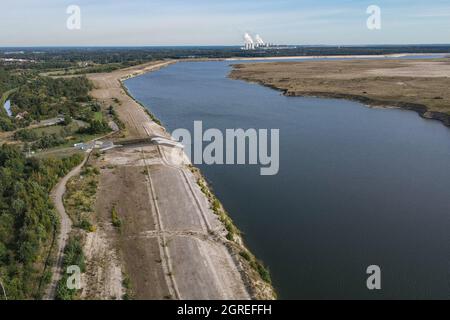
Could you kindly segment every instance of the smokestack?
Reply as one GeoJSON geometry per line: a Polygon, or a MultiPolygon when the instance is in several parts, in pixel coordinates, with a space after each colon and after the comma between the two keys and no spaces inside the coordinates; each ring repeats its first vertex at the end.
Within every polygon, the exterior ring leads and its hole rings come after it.
{"type": "Polygon", "coordinates": [[[259,46],[264,46],[265,44],[265,43],[262,38],[258,35],[256,35],[255,38],[256,41],[259,46]]]}
{"type": "Polygon", "coordinates": [[[254,49],[254,42],[252,38],[249,33],[245,33],[244,36],[245,44],[245,48],[249,50],[252,49],[254,49]]]}
{"type": "Polygon", "coordinates": [[[254,42],[252,38],[249,33],[245,33],[244,35],[244,39],[246,43],[249,43],[254,44],[254,42]]]}

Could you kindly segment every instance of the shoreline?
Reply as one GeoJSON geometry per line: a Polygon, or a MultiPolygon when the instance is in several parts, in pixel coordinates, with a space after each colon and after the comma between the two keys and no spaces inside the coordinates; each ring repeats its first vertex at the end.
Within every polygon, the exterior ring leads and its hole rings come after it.
{"type": "Polygon", "coordinates": [[[277,91],[288,97],[308,97],[328,99],[335,99],[346,100],[360,103],[367,107],[373,108],[396,109],[415,112],[422,118],[428,120],[433,120],[441,122],[445,126],[450,128],[450,114],[442,113],[444,112],[430,111],[424,104],[417,104],[400,101],[389,101],[379,100],[362,96],[342,93],[324,92],[290,92],[289,90],[280,88],[266,83],[263,81],[248,80],[244,78],[230,76],[231,79],[245,81],[249,83],[257,84],[277,91]]]}
{"type": "Polygon", "coordinates": [[[357,102],[362,104],[367,107],[376,108],[392,108],[416,112],[423,119],[439,121],[446,127],[450,127],[450,113],[441,112],[432,110],[424,104],[390,99],[384,100],[379,98],[349,93],[344,93],[336,91],[308,91],[310,90],[301,91],[291,88],[286,88],[269,83],[263,79],[251,78],[242,73],[238,65],[233,65],[228,77],[231,79],[244,81],[250,83],[257,84],[277,91],[288,97],[312,97],[330,99],[339,99],[357,102]]]}
{"type": "MultiPolygon", "coordinates": [[[[219,203],[220,209],[223,213],[225,219],[231,224],[231,228],[235,229],[236,234],[234,240],[229,240],[226,245],[233,257],[236,257],[234,249],[240,250],[239,255],[244,251],[247,255],[246,261],[248,259],[255,263],[259,264],[258,266],[268,272],[263,265],[246,246],[241,232],[234,223],[229,215],[225,210],[223,205],[213,192],[212,188],[200,169],[189,163],[188,166],[193,174],[198,176],[197,184],[202,188],[202,191],[209,200],[212,206],[214,201],[218,201],[219,203]]],[[[136,72],[119,80],[124,91],[135,103],[142,107],[149,117],[156,123],[166,132],[170,135],[159,119],[142,103],[133,96],[124,82],[129,79],[142,75],[146,73],[156,71],[164,67],[170,66],[170,65],[178,62],[176,60],[157,69],[149,70],[141,70],[141,72],[136,72]]],[[[253,295],[258,296],[257,289],[258,284],[253,284],[251,278],[244,270],[240,270],[242,278],[246,284],[247,289],[254,292],[253,295]]],[[[239,259],[233,258],[238,265],[242,263],[239,259]]],[[[271,287],[273,291],[273,297],[276,298],[275,288],[271,287]]]]}
{"type": "MultiPolygon", "coordinates": [[[[240,232],[226,212],[223,206],[214,194],[199,169],[193,166],[189,162],[177,169],[182,172],[188,184],[196,185],[199,190],[202,194],[200,201],[209,203],[207,211],[211,210],[204,219],[218,219],[222,229],[230,231],[233,230],[233,236],[229,239],[225,239],[225,235],[221,232],[210,230],[210,235],[218,244],[223,246],[234,263],[233,263],[240,275],[242,283],[245,287],[250,299],[275,299],[276,295],[275,290],[269,282],[263,280],[260,273],[267,274],[269,273],[245,245],[240,232]]],[[[129,91],[124,82],[129,79],[149,72],[154,71],[177,62],[178,61],[171,60],[153,65],[147,65],[136,66],[116,72],[116,76],[109,74],[109,77],[118,81],[121,89],[126,96],[133,102],[127,104],[128,109],[134,106],[145,112],[145,113],[140,112],[139,119],[133,119],[133,121],[138,121],[143,125],[145,132],[139,132],[138,126],[134,125],[136,129],[134,136],[138,137],[149,136],[148,129],[152,132],[161,132],[169,137],[171,137],[167,131],[152,114],[147,107],[137,100],[129,91]]],[[[166,157],[164,148],[158,148],[164,162],[170,166],[166,157]]],[[[126,131],[131,131],[129,119],[122,119],[126,124],[126,131]]],[[[224,271],[219,268],[218,270],[210,270],[211,272],[220,274],[224,271]]],[[[193,191],[195,200],[199,202],[197,191],[193,191]]],[[[128,138],[133,137],[133,134],[128,134],[128,138]]],[[[240,297],[231,295],[230,298],[240,297]]],[[[174,257],[177,258],[175,253],[174,257]]],[[[224,285],[230,285],[226,283],[224,285]]]]}

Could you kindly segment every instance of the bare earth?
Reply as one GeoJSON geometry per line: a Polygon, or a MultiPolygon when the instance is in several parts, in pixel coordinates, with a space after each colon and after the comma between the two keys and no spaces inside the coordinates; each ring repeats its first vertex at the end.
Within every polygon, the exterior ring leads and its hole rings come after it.
{"type": "Polygon", "coordinates": [[[423,117],[436,119],[442,121],[445,125],[450,125],[450,58],[418,60],[362,60],[340,61],[315,61],[260,63],[237,64],[229,77],[258,83],[281,90],[287,95],[296,96],[313,96],[343,98],[356,100],[370,105],[381,106],[398,107],[416,111],[423,117]]]}
{"type": "MultiPolygon", "coordinates": [[[[140,299],[271,299],[275,296],[272,287],[261,280],[255,271],[249,267],[239,254],[243,247],[237,243],[229,241],[225,238],[227,231],[212,210],[207,198],[196,184],[197,177],[191,172],[187,158],[182,150],[159,145],[143,144],[128,146],[110,150],[97,159],[95,165],[101,169],[100,185],[97,195],[96,213],[99,228],[105,236],[106,241],[112,245],[122,263],[122,273],[130,278],[134,297],[140,299]],[[122,222],[120,230],[112,226],[110,215],[114,206],[122,222]]],[[[154,122],[139,104],[126,94],[119,80],[145,72],[158,69],[173,62],[168,61],[148,64],[105,74],[94,74],[87,76],[93,81],[96,88],[91,94],[107,106],[113,104],[121,119],[126,124],[126,139],[141,139],[156,135],[171,138],[165,129],[154,122]]],[[[90,288],[90,292],[95,292],[96,288],[90,288]]]]}

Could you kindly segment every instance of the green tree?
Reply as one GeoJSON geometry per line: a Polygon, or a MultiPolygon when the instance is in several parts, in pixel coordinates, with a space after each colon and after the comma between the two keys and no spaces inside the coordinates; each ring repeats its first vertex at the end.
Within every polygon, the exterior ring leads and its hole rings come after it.
{"type": "Polygon", "coordinates": [[[71,121],[73,121],[71,116],[69,115],[65,115],[64,118],[64,125],[68,126],[69,125],[73,122],[71,121]]]}

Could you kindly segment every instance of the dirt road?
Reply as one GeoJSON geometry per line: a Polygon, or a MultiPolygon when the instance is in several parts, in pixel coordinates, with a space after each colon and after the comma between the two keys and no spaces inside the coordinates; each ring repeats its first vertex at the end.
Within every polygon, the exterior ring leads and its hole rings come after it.
{"type": "Polygon", "coordinates": [[[64,254],[64,250],[72,227],[72,222],[64,207],[63,201],[63,197],[66,191],[66,184],[71,178],[79,174],[82,168],[89,157],[86,156],[82,163],[73,169],[70,173],[60,180],[60,181],[54,188],[51,193],[51,198],[60,217],[60,231],[57,240],[57,248],[56,263],[52,269],[52,276],[51,281],[45,294],[43,299],[50,300],[55,298],[57,284],[62,275],[62,266],[64,254]]]}

